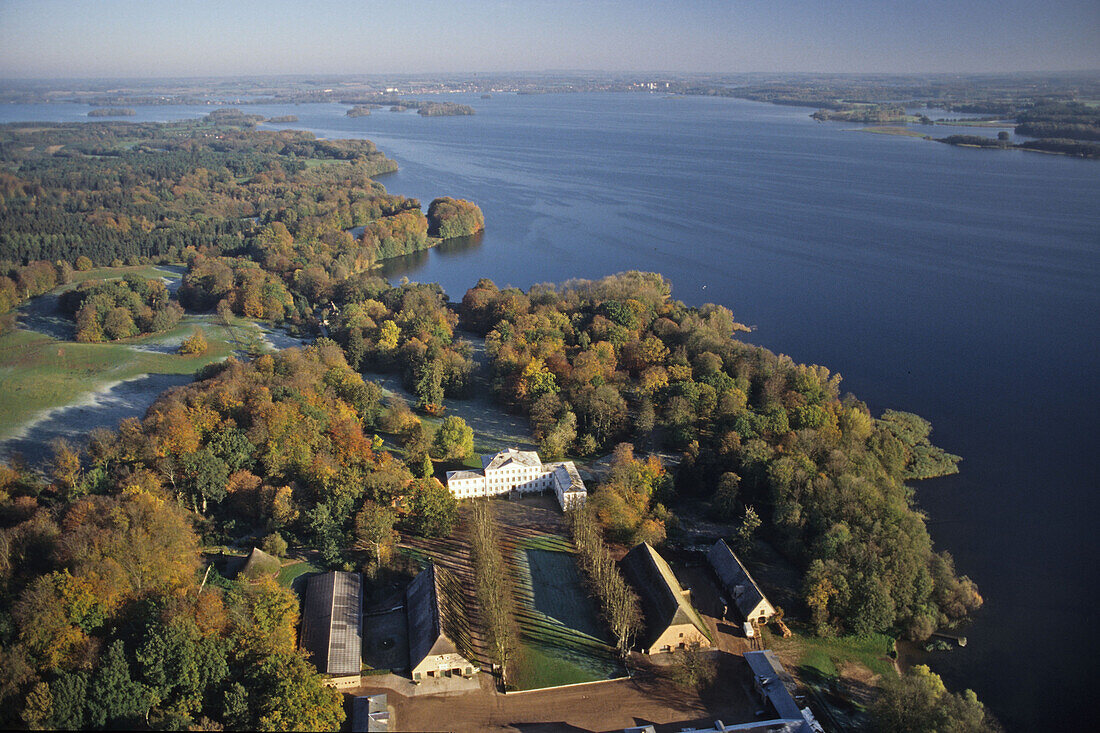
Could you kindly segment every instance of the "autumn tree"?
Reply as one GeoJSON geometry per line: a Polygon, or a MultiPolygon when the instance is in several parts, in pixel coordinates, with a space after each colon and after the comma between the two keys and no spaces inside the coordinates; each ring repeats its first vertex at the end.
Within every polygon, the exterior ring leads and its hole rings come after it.
{"type": "Polygon", "coordinates": [[[988,717],[984,707],[972,691],[967,690],[960,694],[954,694],[947,691],[941,678],[924,665],[917,665],[905,675],[886,681],[879,697],[871,709],[873,722],[877,730],[904,733],[930,733],[944,731],[955,733],[980,733],[997,730],[988,717]]]}
{"type": "Polygon", "coordinates": [[[196,328],[191,336],[186,339],[182,342],[179,350],[182,355],[200,355],[205,353],[208,348],[208,343],[202,328],[196,328]]]}
{"type": "Polygon", "coordinates": [[[457,520],[457,502],[453,495],[435,478],[412,481],[408,500],[409,521],[413,530],[419,535],[431,537],[444,537],[450,535],[457,520]]]}

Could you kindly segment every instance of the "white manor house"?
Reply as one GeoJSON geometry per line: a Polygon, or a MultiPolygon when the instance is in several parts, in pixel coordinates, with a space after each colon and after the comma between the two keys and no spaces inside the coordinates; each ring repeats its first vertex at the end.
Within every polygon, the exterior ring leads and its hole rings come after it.
{"type": "Polygon", "coordinates": [[[520,493],[536,493],[553,490],[563,510],[584,502],[587,496],[585,485],[572,461],[543,463],[535,451],[521,451],[510,448],[494,455],[482,455],[482,471],[464,470],[446,472],[447,488],[458,500],[473,498],[494,496],[516,491],[520,493]]]}

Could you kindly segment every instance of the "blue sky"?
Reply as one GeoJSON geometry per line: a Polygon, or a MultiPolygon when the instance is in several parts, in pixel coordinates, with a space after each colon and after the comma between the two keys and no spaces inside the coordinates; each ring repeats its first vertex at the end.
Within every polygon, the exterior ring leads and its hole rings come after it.
{"type": "Polygon", "coordinates": [[[800,0],[650,1],[504,0],[492,2],[301,0],[0,0],[0,76],[7,78],[70,76],[171,76],[306,73],[347,74],[589,69],[613,71],[668,71],[975,72],[1100,69],[1100,3],[1096,0],[923,0],[800,0]]]}

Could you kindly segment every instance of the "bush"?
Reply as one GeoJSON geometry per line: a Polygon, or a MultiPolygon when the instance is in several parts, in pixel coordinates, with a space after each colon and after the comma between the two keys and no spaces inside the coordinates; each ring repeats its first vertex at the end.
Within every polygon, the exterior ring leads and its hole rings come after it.
{"type": "Polygon", "coordinates": [[[196,328],[193,335],[183,341],[178,352],[183,355],[200,355],[205,353],[208,349],[208,343],[201,328],[196,328]]]}
{"type": "Polygon", "coordinates": [[[281,535],[277,533],[272,533],[266,537],[263,541],[261,549],[268,554],[280,558],[285,556],[288,546],[287,542],[283,539],[281,535]]]}

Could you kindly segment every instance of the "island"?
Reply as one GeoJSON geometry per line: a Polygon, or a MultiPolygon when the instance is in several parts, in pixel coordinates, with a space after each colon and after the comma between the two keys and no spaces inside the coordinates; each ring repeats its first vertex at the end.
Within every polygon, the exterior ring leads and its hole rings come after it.
{"type": "Polygon", "coordinates": [[[465,105],[446,102],[442,103],[434,102],[428,102],[420,105],[418,109],[418,114],[426,117],[451,116],[462,116],[475,114],[474,108],[465,105]]]}
{"type": "Polygon", "coordinates": [[[917,121],[917,117],[908,115],[904,107],[897,105],[847,105],[839,109],[821,109],[811,115],[813,119],[821,121],[832,120],[866,123],[891,123],[917,121]]]}
{"type": "Polygon", "coordinates": [[[357,117],[370,116],[372,108],[376,108],[376,105],[356,105],[350,109],[345,113],[347,117],[351,117],[353,118],[357,117]]]}
{"type": "Polygon", "coordinates": [[[134,109],[130,108],[106,107],[108,108],[96,108],[91,110],[86,114],[90,117],[120,117],[133,116],[137,113],[134,109]]]}
{"type": "Polygon", "coordinates": [[[955,145],[997,150],[1013,149],[1100,159],[1100,109],[1092,102],[1100,93],[1095,76],[1066,74],[1009,77],[963,76],[950,78],[914,76],[843,78],[804,74],[788,79],[744,85],[726,85],[679,83],[670,87],[673,93],[696,95],[736,97],[775,104],[819,108],[810,116],[819,121],[839,121],[878,125],[865,131],[919,137],[955,145]],[[951,135],[941,138],[881,124],[908,124],[1008,128],[1017,135],[1036,139],[1011,144],[1003,136],[951,135]],[[930,118],[932,108],[971,116],[963,118],[930,118]]]}
{"type": "Polygon", "coordinates": [[[269,118],[266,122],[273,124],[295,123],[300,120],[297,115],[290,114],[269,118]]]}

